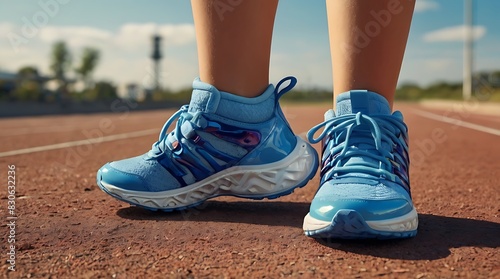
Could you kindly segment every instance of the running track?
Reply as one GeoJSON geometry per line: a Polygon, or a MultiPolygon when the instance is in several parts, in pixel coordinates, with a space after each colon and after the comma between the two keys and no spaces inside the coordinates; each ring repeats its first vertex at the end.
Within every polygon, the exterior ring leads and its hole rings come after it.
{"type": "MultiPolygon", "coordinates": [[[[417,238],[408,240],[379,242],[373,241],[354,242],[350,241],[322,242],[305,237],[301,231],[302,218],[308,211],[308,204],[317,189],[318,177],[291,195],[275,200],[252,201],[223,197],[208,202],[199,208],[177,213],[157,213],[131,207],[104,194],[95,184],[95,170],[108,161],[138,155],[148,150],[173,110],[126,113],[0,119],[0,176],[3,186],[7,183],[7,165],[16,165],[17,192],[16,207],[16,273],[7,272],[6,254],[8,229],[6,225],[7,187],[2,187],[0,206],[3,218],[2,249],[3,277],[99,277],[132,278],[140,275],[181,278],[190,277],[262,277],[369,278],[500,278],[500,115],[484,115],[478,107],[470,107],[467,113],[441,109],[430,109],[414,104],[397,104],[396,109],[401,109],[410,128],[412,194],[421,220],[417,238]]],[[[284,110],[295,132],[303,136],[311,126],[320,122],[327,105],[284,105],[284,110]]]]}

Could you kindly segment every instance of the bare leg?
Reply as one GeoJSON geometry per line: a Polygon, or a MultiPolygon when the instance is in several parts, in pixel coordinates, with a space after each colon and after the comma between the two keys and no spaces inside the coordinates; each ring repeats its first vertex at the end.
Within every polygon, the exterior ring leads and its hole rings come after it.
{"type": "Polygon", "coordinates": [[[387,99],[392,107],[397,82],[405,49],[415,2],[414,0],[327,0],[327,6],[332,62],[334,73],[334,97],[343,92],[358,89],[365,89],[379,93],[387,99]]]}
{"type": "Polygon", "coordinates": [[[219,0],[215,1],[201,0],[191,0],[197,39],[200,77],[202,81],[213,85],[220,90],[246,97],[254,97],[260,95],[269,84],[269,70],[271,43],[274,21],[278,0],[219,0]]]}

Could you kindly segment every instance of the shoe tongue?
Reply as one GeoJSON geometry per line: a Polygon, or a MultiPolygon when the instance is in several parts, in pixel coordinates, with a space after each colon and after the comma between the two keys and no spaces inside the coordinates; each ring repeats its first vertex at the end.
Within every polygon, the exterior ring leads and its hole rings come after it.
{"type": "Polygon", "coordinates": [[[193,82],[193,89],[191,99],[189,106],[189,112],[191,113],[200,111],[207,113],[212,113],[216,111],[220,101],[221,97],[221,93],[218,89],[211,85],[203,82],[197,77],[193,82]]]}
{"type": "MultiPolygon", "coordinates": [[[[391,109],[387,100],[382,96],[373,92],[365,90],[353,90],[341,94],[337,96],[336,115],[339,116],[350,114],[355,114],[359,112],[368,115],[391,115],[391,109]]],[[[375,144],[371,140],[360,142],[357,140],[363,132],[363,137],[367,137],[370,133],[370,127],[363,124],[356,127],[351,136],[351,148],[355,148],[379,155],[380,154],[375,148],[375,144]]],[[[363,156],[352,156],[344,164],[344,166],[348,166],[371,165],[375,167],[378,167],[379,162],[371,157],[363,156]]],[[[384,149],[391,148],[384,142],[382,145],[384,149]]],[[[363,174],[355,174],[359,176],[363,174]]]]}
{"type": "Polygon", "coordinates": [[[336,115],[339,116],[349,114],[355,114],[359,112],[369,115],[391,115],[391,109],[389,104],[387,100],[382,96],[376,93],[366,90],[353,90],[341,94],[337,96],[336,111],[336,115]]]}

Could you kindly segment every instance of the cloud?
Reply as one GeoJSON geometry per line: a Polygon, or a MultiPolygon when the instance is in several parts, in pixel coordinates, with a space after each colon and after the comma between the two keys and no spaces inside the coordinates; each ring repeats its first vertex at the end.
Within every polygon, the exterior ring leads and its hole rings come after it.
{"type": "MultiPolygon", "coordinates": [[[[469,29],[464,25],[460,25],[458,26],[448,27],[432,31],[424,34],[423,39],[426,42],[457,42],[464,41],[465,37],[465,32],[469,29]]],[[[472,29],[472,36],[475,41],[481,38],[485,35],[487,31],[486,27],[482,26],[473,26],[472,29]]]]}
{"type": "Polygon", "coordinates": [[[413,11],[417,12],[415,13],[428,11],[435,10],[439,9],[439,5],[437,2],[429,0],[418,0],[417,2],[416,0],[415,10],[413,11]]]}
{"type": "Polygon", "coordinates": [[[60,40],[67,42],[68,45],[72,47],[81,47],[89,45],[101,45],[109,43],[113,41],[113,34],[107,31],[98,29],[96,28],[80,26],[73,27],[69,26],[62,27],[58,26],[48,26],[41,29],[39,35],[39,39],[44,43],[52,44],[53,43],[60,40]]]}
{"type": "Polygon", "coordinates": [[[48,26],[41,29],[39,35],[39,39],[45,43],[52,43],[59,40],[66,41],[70,46],[79,47],[90,45],[111,45],[121,49],[136,50],[139,48],[150,47],[151,43],[151,37],[154,33],[163,36],[163,41],[169,44],[169,46],[179,46],[193,43],[195,39],[195,33],[193,24],[182,24],[174,25],[172,24],[160,25],[152,23],[136,24],[132,23],[121,26],[117,32],[113,33],[109,31],[91,27],[81,26],[48,26]]]}
{"type": "Polygon", "coordinates": [[[135,50],[142,48],[150,48],[151,42],[151,36],[154,34],[158,34],[162,36],[163,45],[174,46],[182,46],[195,42],[195,32],[193,24],[159,25],[153,23],[137,24],[124,24],[119,30],[114,39],[116,45],[126,49],[135,50]]]}
{"type": "Polygon", "coordinates": [[[86,26],[55,26],[51,25],[40,27],[34,36],[24,36],[22,26],[6,22],[0,22],[0,34],[7,34],[6,38],[0,40],[0,68],[14,72],[23,66],[30,65],[36,66],[44,75],[49,75],[50,55],[52,44],[57,41],[65,41],[70,49],[73,57],[73,68],[79,63],[81,52],[84,47],[95,47],[101,51],[101,60],[96,69],[94,76],[96,80],[107,79],[120,84],[134,82],[142,84],[152,75],[150,54],[152,47],[152,35],[156,33],[163,37],[163,44],[164,58],[161,62],[161,68],[167,72],[162,83],[172,88],[177,88],[189,85],[197,73],[195,38],[194,24],[176,24],[132,23],[124,24],[115,31],[86,26]],[[10,41],[11,36],[17,36],[23,40],[14,44],[10,41]],[[175,57],[170,56],[175,52],[175,57]]]}
{"type": "Polygon", "coordinates": [[[0,22],[0,30],[1,34],[7,34],[5,33],[9,32],[14,29],[14,25],[10,23],[6,22],[0,22]]]}

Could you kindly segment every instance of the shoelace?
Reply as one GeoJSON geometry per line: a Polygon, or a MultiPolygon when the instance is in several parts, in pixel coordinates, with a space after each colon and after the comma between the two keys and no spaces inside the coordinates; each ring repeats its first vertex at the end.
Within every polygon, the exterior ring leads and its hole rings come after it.
{"type": "Polygon", "coordinates": [[[183,127],[189,127],[192,131],[195,127],[197,128],[201,128],[198,122],[200,121],[201,112],[189,113],[189,105],[184,105],[175,113],[169,118],[162,128],[159,137],[158,141],[153,144],[150,152],[148,153],[150,157],[156,157],[160,156],[166,152],[176,148],[170,145],[176,140],[180,145],[181,137],[185,134],[190,132],[188,131],[182,131],[183,127]],[[177,118],[178,120],[174,130],[170,133],[168,133],[168,129],[173,123],[177,118]],[[187,126],[185,123],[191,124],[187,126]]]}
{"type": "Polygon", "coordinates": [[[399,120],[393,116],[389,115],[368,116],[359,112],[356,114],[350,114],[332,118],[317,125],[310,130],[307,135],[308,139],[311,143],[317,143],[327,136],[335,140],[333,149],[329,150],[330,154],[336,154],[326,167],[333,168],[326,179],[330,179],[332,175],[336,176],[340,173],[356,172],[363,173],[385,178],[395,182],[396,176],[392,172],[392,165],[391,161],[394,162],[395,153],[388,149],[383,147],[383,141],[392,147],[397,144],[402,145],[403,149],[407,151],[408,147],[405,142],[399,139],[396,135],[406,130],[406,126],[399,120]],[[378,161],[378,166],[369,162],[365,162],[351,163],[347,166],[343,165],[352,157],[368,157],[378,161]],[[365,144],[375,145],[374,148],[380,154],[375,154],[363,149],[358,149],[356,145],[365,144]],[[351,136],[357,126],[364,125],[369,128],[369,133],[366,129],[355,136],[351,136]],[[314,139],[314,134],[324,126],[324,129],[318,137],[314,139]]]}

